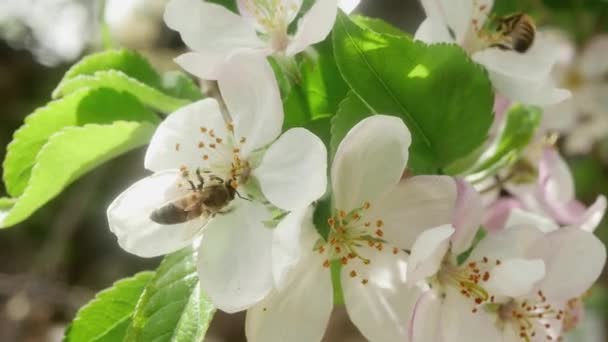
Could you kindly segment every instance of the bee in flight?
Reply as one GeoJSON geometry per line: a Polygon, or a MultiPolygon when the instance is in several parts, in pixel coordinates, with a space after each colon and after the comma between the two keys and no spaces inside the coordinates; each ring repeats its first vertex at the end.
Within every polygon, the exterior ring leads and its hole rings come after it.
{"type": "Polygon", "coordinates": [[[231,182],[227,182],[217,176],[211,175],[208,179],[213,183],[206,185],[199,169],[197,169],[196,174],[199,184],[195,185],[191,180],[187,180],[190,185],[190,190],[187,194],[160,207],[151,212],[150,219],[154,222],[165,225],[169,225],[183,223],[200,217],[211,218],[217,214],[226,212],[224,210],[237,194],[240,198],[247,199],[242,197],[233,186],[231,182]]]}
{"type": "Polygon", "coordinates": [[[517,13],[510,15],[496,18],[497,28],[496,27],[497,42],[491,45],[493,47],[497,47],[503,50],[513,50],[519,53],[525,53],[532,45],[534,41],[536,33],[536,30],[534,22],[532,18],[526,14],[522,13],[517,13]]]}

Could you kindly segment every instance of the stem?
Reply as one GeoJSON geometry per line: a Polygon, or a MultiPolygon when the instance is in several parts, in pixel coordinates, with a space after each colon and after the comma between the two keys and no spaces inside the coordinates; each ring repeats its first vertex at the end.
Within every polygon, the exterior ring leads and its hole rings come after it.
{"type": "Polygon", "coordinates": [[[105,19],[106,0],[100,0],[99,7],[99,15],[98,13],[99,26],[101,37],[102,45],[104,50],[108,50],[112,49],[116,46],[111,36],[111,31],[105,19]]]}

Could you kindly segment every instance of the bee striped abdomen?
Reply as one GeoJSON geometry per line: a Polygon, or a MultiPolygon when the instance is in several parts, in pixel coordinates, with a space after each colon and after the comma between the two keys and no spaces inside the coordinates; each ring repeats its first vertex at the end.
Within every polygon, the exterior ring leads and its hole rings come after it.
{"type": "Polygon", "coordinates": [[[530,47],[534,41],[535,37],[535,29],[532,23],[528,21],[522,21],[514,32],[512,36],[513,40],[513,49],[520,53],[526,52],[530,47]]]}
{"type": "Polygon", "coordinates": [[[150,216],[150,219],[155,222],[161,224],[169,225],[181,223],[188,221],[190,218],[189,212],[183,210],[173,203],[169,203],[153,211],[150,216]]]}

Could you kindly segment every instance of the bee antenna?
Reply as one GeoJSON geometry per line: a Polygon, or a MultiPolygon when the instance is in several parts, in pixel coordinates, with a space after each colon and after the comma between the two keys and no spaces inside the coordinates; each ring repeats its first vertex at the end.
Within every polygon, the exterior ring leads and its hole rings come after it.
{"type": "Polygon", "coordinates": [[[253,201],[250,198],[244,197],[235,189],[234,190],[235,192],[238,197],[240,198],[248,201],[253,201]]]}

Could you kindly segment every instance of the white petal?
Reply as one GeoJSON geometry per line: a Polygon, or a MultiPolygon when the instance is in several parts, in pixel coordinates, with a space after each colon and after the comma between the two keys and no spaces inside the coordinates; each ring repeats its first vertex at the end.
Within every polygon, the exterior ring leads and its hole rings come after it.
{"type": "Polygon", "coordinates": [[[482,222],[484,212],[484,208],[480,194],[475,189],[471,184],[461,179],[457,179],[456,184],[458,190],[453,225],[456,230],[452,238],[452,253],[459,254],[469,249],[482,222]]]}
{"type": "MultiPolygon", "coordinates": [[[[213,99],[205,99],[186,106],[171,114],[160,124],[150,142],[145,158],[144,164],[147,169],[154,171],[158,171],[170,169],[176,169],[184,166],[192,171],[199,167],[206,168],[213,164],[223,164],[229,166],[231,162],[231,156],[212,152],[208,145],[217,141],[212,141],[209,135],[202,132],[203,127],[208,132],[213,130],[215,136],[227,143],[228,132],[226,123],[223,118],[217,102],[213,99]],[[209,156],[208,160],[203,159],[204,154],[209,156]],[[205,145],[202,149],[200,144],[202,141],[205,145]]],[[[221,177],[224,175],[216,175],[221,177]]]]}
{"type": "Polygon", "coordinates": [[[471,21],[474,14],[474,9],[473,5],[474,1],[470,0],[459,1],[445,0],[422,0],[421,3],[428,17],[438,24],[441,25],[447,26],[454,32],[457,43],[462,43],[471,25],[471,21]]]}
{"type": "Polygon", "coordinates": [[[218,81],[219,88],[233,122],[235,138],[239,140],[245,136],[246,141],[241,147],[241,152],[245,157],[252,151],[270,143],[279,136],[283,123],[283,109],[278,86],[275,76],[267,60],[258,54],[243,54],[232,55],[223,66],[218,81]]]}
{"type": "Polygon", "coordinates": [[[393,190],[372,203],[368,213],[364,213],[363,219],[372,222],[380,220],[384,223],[383,229],[385,240],[404,249],[410,249],[421,232],[428,229],[451,223],[453,219],[457,193],[454,180],[446,176],[416,176],[400,182],[393,190]]]}
{"type": "Polygon", "coordinates": [[[332,29],[335,21],[338,7],[338,0],[316,0],[314,4],[311,8],[299,21],[296,33],[291,40],[285,53],[289,56],[297,54],[310,46],[324,40],[328,35],[332,29]]]}
{"type": "Polygon", "coordinates": [[[421,233],[415,242],[411,251],[407,273],[408,283],[414,284],[436,274],[439,270],[450,245],[450,239],[456,230],[450,225],[443,226],[427,230],[421,233]]]}
{"type": "Polygon", "coordinates": [[[534,213],[517,208],[512,209],[508,218],[505,225],[505,228],[508,229],[516,227],[529,226],[534,227],[541,231],[545,233],[551,232],[559,229],[559,226],[553,221],[544,216],[539,215],[534,213]]]}
{"type": "Polygon", "coordinates": [[[408,323],[411,319],[415,304],[421,290],[416,287],[410,289],[406,284],[407,260],[407,254],[400,252],[396,255],[392,253],[392,248],[386,244],[382,252],[375,249],[365,249],[363,256],[372,261],[367,265],[357,260],[350,261],[341,271],[342,285],[346,309],[351,320],[368,340],[383,342],[402,341],[407,340],[408,332],[408,323]],[[352,271],[356,272],[356,276],[352,277],[352,271]]]}
{"type": "Polygon", "coordinates": [[[538,228],[531,226],[520,226],[502,230],[496,233],[488,234],[473,250],[469,258],[472,260],[480,260],[486,257],[493,259],[499,259],[503,261],[508,259],[525,257],[533,244],[538,240],[543,238],[543,234],[538,228]]]}
{"type": "MultiPolygon", "coordinates": [[[[256,30],[263,33],[269,33],[266,29],[267,26],[265,22],[260,22],[260,19],[265,19],[265,16],[256,15],[256,12],[260,13],[264,11],[264,9],[259,9],[260,5],[257,4],[255,0],[236,0],[239,12],[243,18],[247,20],[252,26],[255,26],[256,30]]],[[[282,13],[284,22],[289,23],[297,16],[302,4],[302,0],[281,0],[274,2],[272,10],[276,13],[282,13]],[[278,7],[282,8],[280,11],[278,7]]]]}
{"type": "Polygon", "coordinates": [[[333,291],[329,269],[322,266],[323,260],[320,259],[318,254],[311,254],[302,261],[294,271],[297,275],[289,285],[283,290],[275,290],[264,300],[252,308],[247,312],[246,325],[246,332],[247,340],[251,342],[314,342],[322,340],[333,306],[333,291]]]}
{"type": "Polygon", "coordinates": [[[349,14],[355,10],[359,4],[360,4],[361,0],[340,0],[339,3],[339,7],[344,13],[349,14]]]}
{"type": "Polygon", "coordinates": [[[548,234],[530,247],[529,257],[544,259],[546,266],[546,276],[538,286],[549,300],[567,300],[580,296],[591,287],[600,275],[606,260],[606,249],[600,240],[592,234],[574,227],[568,227],[548,234]]]}
{"type": "Polygon", "coordinates": [[[539,164],[539,178],[545,199],[549,202],[554,203],[566,203],[575,198],[575,190],[573,177],[567,164],[565,161],[554,148],[548,147],[543,150],[543,154],[539,164]]]}
{"type": "Polygon", "coordinates": [[[272,230],[265,227],[263,222],[271,218],[270,212],[261,204],[243,200],[236,200],[234,210],[225,214],[219,215],[208,224],[200,247],[198,269],[202,288],[209,296],[214,305],[223,311],[230,313],[237,312],[248,308],[260,301],[270,292],[273,286],[272,265],[272,230]]]}
{"type": "Polygon", "coordinates": [[[565,89],[556,88],[552,80],[548,78],[543,80],[533,82],[528,80],[507,75],[489,70],[489,75],[493,85],[499,94],[503,95],[515,101],[530,105],[545,106],[559,103],[571,97],[571,92],[565,89]]]}
{"type": "Polygon", "coordinates": [[[212,51],[208,50],[203,53],[195,52],[187,52],[175,58],[174,62],[182,68],[193,75],[202,79],[209,80],[217,80],[219,70],[222,64],[226,62],[227,55],[222,51],[212,51]]]}
{"type": "MultiPolygon", "coordinates": [[[[265,45],[257,36],[253,27],[244,19],[219,5],[197,0],[171,0],[167,5],[164,16],[165,21],[169,27],[179,32],[187,46],[205,56],[204,60],[210,62],[218,62],[226,58],[231,54],[240,49],[260,49],[265,45]]],[[[213,64],[206,67],[206,70],[196,69],[200,71],[212,71],[207,75],[199,75],[203,77],[209,77],[216,76],[213,71],[220,65],[213,64]]]]}
{"type": "Polygon", "coordinates": [[[600,195],[592,205],[588,207],[585,213],[581,218],[580,223],[576,224],[579,228],[585,231],[591,232],[591,233],[595,231],[605,214],[607,206],[607,201],[605,196],[600,195]]]}
{"type": "Polygon", "coordinates": [[[543,261],[538,259],[534,260],[530,260],[516,258],[503,261],[500,265],[494,267],[490,272],[491,276],[489,280],[485,283],[484,288],[493,295],[511,297],[517,298],[531,293],[536,283],[544,277],[545,273],[545,266],[543,261]]]}
{"type": "Polygon", "coordinates": [[[118,196],[109,206],[107,213],[110,230],[117,236],[118,242],[123,249],[141,257],[152,257],[170,253],[192,244],[195,238],[204,226],[206,220],[202,219],[192,220],[182,224],[168,225],[162,225],[154,222],[149,218],[153,211],[186,193],[184,186],[182,191],[177,187],[180,177],[179,171],[173,170],[154,174],[137,182],[118,196]]]}
{"type": "Polygon", "coordinates": [[[433,290],[429,290],[422,293],[418,298],[413,309],[412,317],[409,323],[409,342],[440,342],[439,324],[441,315],[442,301],[439,295],[433,290]]]}
{"type": "Polygon", "coordinates": [[[440,332],[442,337],[441,341],[446,342],[494,341],[502,341],[501,334],[496,324],[496,317],[482,309],[478,309],[475,313],[472,312],[473,306],[471,299],[466,298],[454,287],[448,286],[446,288],[444,301],[442,306],[440,322],[440,332]]]}
{"type": "Polygon", "coordinates": [[[437,22],[433,18],[427,17],[419,26],[415,33],[415,39],[428,43],[439,43],[443,42],[450,43],[454,42],[454,40],[450,35],[448,28],[441,22],[437,22]]]}
{"type": "Polygon", "coordinates": [[[382,115],[375,115],[361,121],[349,131],[338,147],[332,166],[331,177],[336,208],[347,211],[362,206],[364,202],[373,200],[396,185],[400,180],[408,160],[408,151],[411,141],[411,134],[401,119],[395,117],[382,115]]]}
{"type": "Polygon", "coordinates": [[[604,34],[602,35],[597,35],[592,39],[588,43],[584,49],[580,59],[579,71],[588,79],[601,79],[608,71],[608,61],[605,54],[608,49],[608,35],[604,34]]]}
{"type": "Polygon", "coordinates": [[[259,167],[253,170],[252,174],[256,177],[265,196],[270,202],[281,209],[288,210],[305,207],[322,196],[327,191],[327,152],[324,144],[319,138],[304,128],[294,128],[287,131],[276,140],[266,151],[259,167]]]}
{"type": "Polygon", "coordinates": [[[314,227],[312,221],[312,207],[306,207],[290,212],[278,225],[273,231],[272,252],[273,275],[276,288],[282,288],[286,281],[288,274],[300,260],[306,249],[312,250],[315,242],[303,235],[314,231],[314,227]]]}

